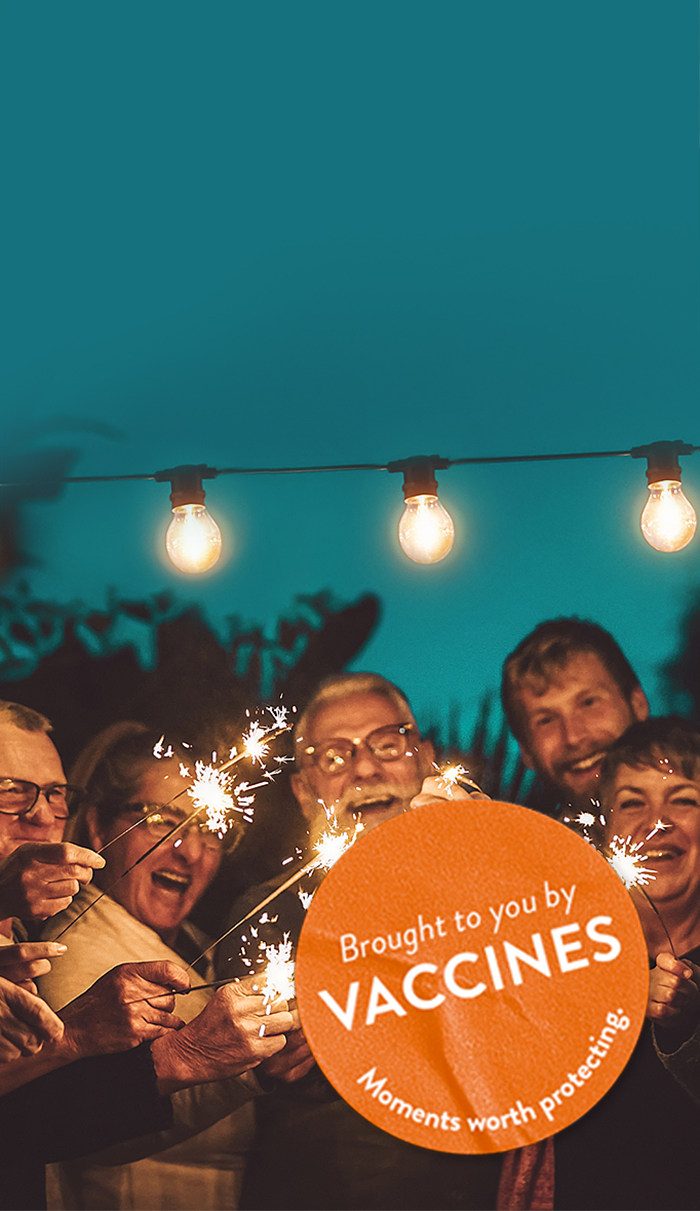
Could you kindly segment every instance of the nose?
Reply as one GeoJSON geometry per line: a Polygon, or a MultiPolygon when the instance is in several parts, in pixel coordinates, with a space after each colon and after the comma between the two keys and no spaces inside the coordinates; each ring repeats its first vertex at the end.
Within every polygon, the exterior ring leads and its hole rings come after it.
{"type": "Polygon", "coordinates": [[[33,827],[38,828],[47,828],[54,825],[55,818],[47,799],[42,789],[39,794],[36,802],[30,810],[24,814],[23,819],[33,827]]]}
{"type": "Polygon", "coordinates": [[[353,768],[352,772],[354,780],[367,780],[378,777],[383,777],[383,765],[376,756],[375,757],[364,742],[360,742],[357,747],[353,763],[353,768]]]}
{"type": "Polygon", "coordinates": [[[172,842],[175,852],[189,864],[194,864],[202,857],[204,850],[203,840],[199,829],[196,824],[191,824],[188,828],[182,829],[179,834],[172,842]]]}
{"type": "Polygon", "coordinates": [[[588,729],[585,721],[578,712],[573,712],[567,715],[562,715],[560,723],[562,731],[562,736],[567,747],[573,750],[578,749],[587,738],[588,734],[588,729]]]}

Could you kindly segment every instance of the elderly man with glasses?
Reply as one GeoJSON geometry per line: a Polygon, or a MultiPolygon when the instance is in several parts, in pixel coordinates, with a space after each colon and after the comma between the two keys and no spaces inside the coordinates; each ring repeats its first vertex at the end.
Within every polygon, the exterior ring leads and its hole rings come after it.
{"type": "MultiPolygon", "coordinates": [[[[376,1128],[340,1099],[316,1067],[294,1087],[276,1090],[256,1105],[257,1129],[243,1188],[244,1207],[337,1211],[346,1209],[471,1208],[494,1206],[500,1163],[498,1158],[454,1156],[412,1146],[376,1128]]],[[[361,826],[366,831],[409,810],[435,766],[432,742],[422,738],[406,696],[393,684],[377,674],[355,673],[335,675],[322,683],[294,728],[295,769],[290,782],[308,828],[310,854],[324,833],[361,826]]],[[[220,944],[216,972],[221,976],[254,972],[266,961],[265,945],[278,945],[286,939],[296,944],[311,895],[324,874],[315,870],[277,897],[220,944]]],[[[248,891],[233,907],[230,920],[232,926],[284,882],[290,872],[288,866],[276,879],[248,891]]]]}
{"type": "Polygon", "coordinates": [[[76,788],[67,785],[59,755],[49,736],[50,724],[43,716],[19,704],[0,703],[0,941],[12,939],[14,917],[33,919],[51,916],[67,907],[82,884],[90,883],[93,871],[106,865],[104,860],[92,851],[62,842],[65,823],[79,794],[76,788]]]}

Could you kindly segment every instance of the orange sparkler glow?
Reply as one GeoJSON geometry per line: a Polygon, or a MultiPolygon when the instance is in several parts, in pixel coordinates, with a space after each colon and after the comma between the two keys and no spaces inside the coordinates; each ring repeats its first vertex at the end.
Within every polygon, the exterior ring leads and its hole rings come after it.
{"type": "Polygon", "coordinates": [[[481,792],[481,788],[471,777],[466,767],[458,763],[452,763],[440,767],[436,766],[437,772],[436,781],[441,783],[449,800],[454,798],[454,788],[461,783],[465,783],[476,791],[481,792]]]}

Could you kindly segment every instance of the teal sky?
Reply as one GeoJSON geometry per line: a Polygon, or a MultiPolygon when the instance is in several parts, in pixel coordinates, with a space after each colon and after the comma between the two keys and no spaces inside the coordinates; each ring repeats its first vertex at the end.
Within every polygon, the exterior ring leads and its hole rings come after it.
{"type": "MultiPolygon", "coordinates": [[[[1,10],[0,85],[4,210],[4,348],[0,377],[8,436],[24,425],[38,444],[76,442],[82,450],[75,474],[146,473],[187,461],[242,466],[377,462],[433,451],[447,457],[618,449],[666,438],[699,444],[697,7],[694,1],[590,0],[586,6],[522,0],[366,0],[282,3],[5,0],[1,10]],[[110,424],[115,434],[47,432],[54,419],[110,424]]],[[[232,613],[273,626],[295,596],[328,587],[344,599],[375,591],[384,603],[383,622],[360,662],[400,682],[426,721],[459,699],[469,717],[483,691],[496,686],[504,654],[540,619],[567,612],[594,618],[617,635],[660,709],[658,668],[677,648],[679,617],[700,588],[700,538],[676,556],[658,555],[642,540],[637,521],[646,496],[644,464],[629,460],[453,469],[439,475],[441,494],[459,530],[452,556],[433,568],[412,565],[399,553],[394,533],[402,507],[400,477],[378,473],[217,479],[206,497],[228,540],[227,560],[205,579],[183,578],[166,565],[159,549],[169,516],[165,485],[72,486],[59,501],[31,507],[33,549],[42,562],[28,577],[36,596],[103,604],[108,585],[133,598],[167,587],[204,606],[215,622],[232,613]]],[[[700,513],[700,453],[684,461],[684,485],[700,513]]]]}

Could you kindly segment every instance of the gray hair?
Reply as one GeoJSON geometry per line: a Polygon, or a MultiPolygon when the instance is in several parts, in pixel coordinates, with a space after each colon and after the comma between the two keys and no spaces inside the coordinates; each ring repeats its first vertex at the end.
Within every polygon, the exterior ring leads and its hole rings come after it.
{"type": "Polygon", "coordinates": [[[52,730],[52,724],[44,715],[22,704],[0,700],[0,724],[10,724],[24,731],[48,733],[52,730]]]}
{"type": "Polygon", "coordinates": [[[410,722],[417,726],[414,715],[407,698],[398,687],[379,674],[366,672],[345,672],[332,675],[323,680],[295,724],[293,734],[295,745],[302,743],[305,735],[317,714],[327,705],[347,697],[362,694],[374,694],[386,699],[395,706],[406,722],[410,722]]]}

